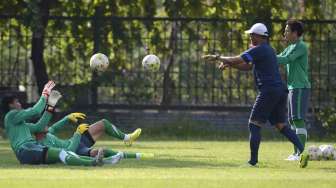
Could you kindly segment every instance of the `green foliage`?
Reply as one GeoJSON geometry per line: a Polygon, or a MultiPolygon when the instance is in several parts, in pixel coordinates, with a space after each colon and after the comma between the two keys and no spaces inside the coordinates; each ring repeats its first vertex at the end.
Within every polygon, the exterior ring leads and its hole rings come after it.
{"type": "Polygon", "coordinates": [[[323,109],[318,113],[318,117],[321,122],[322,122],[322,126],[326,129],[326,132],[327,136],[335,137],[336,135],[336,109],[333,107],[327,107],[323,109]]]}
{"type": "MultiPolygon", "coordinates": [[[[321,1],[302,1],[304,6],[295,0],[272,1],[266,0],[245,1],[219,0],[212,1],[198,0],[175,1],[139,0],[128,1],[123,0],[67,1],[54,0],[50,5],[50,16],[68,16],[72,19],[49,19],[45,39],[44,59],[49,77],[59,83],[72,85],[89,84],[94,76],[89,68],[88,63],[90,56],[97,51],[107,54],[110,60],[110,66],[105,74],[100,74],[98,87],[111,87],[103,90],[115,96],[135,97],[135,100],[125,100],[131,103],[145,101],[144,103],[157,103],[159,97],[149,98],[163,93],[157,90],[149,91],[157,93],[149,94],[146,85],[156,85],[158,89],[165,87],[161,79],[148,79],[142,83],[147,74],[141,71],[141,58],[147,53],[143,46],[149,47],[149,53],[154,53],[160,57],[163,67],[166,68],[169,58],[174,55],[174,62],[169,75],[171,82],[173,102],[199,104],[226,104],[229,100],[237,104],[245,104],[254,99],[253,79],[249,73],[239,73],[235,70],[225,70],[222,75],[211,65],[206,65],[201,62],[200,55],[207,53],[215,53],[237,55],[248,47],[248,39],[241,34],[256,21],[264,21],[271,30],[272,35],[271,42],[272,46],[279,51],[285,47],[280,44],[285,23],[271,22],[271,19],[286,19],[290,17],[310,19],[336,18],[330,7],[335,7],[336,3],[331,0],[321,1]],[[123,18],[134,17],[154,18],[160,16],[166,16],[170,18],[221,18],[238,19],[238,21],[215,21],[211,22],[191,21],[161,21],[149,19],[140,19],[128,20],[123,18]],[[175,46],[177,53],[172,53],[172,48],[169,41],[177,39],[175,46]],[[128,80],[123,78],[122,71],[133,72],[128,80]],[[171,39],[173,25],[178,31],[176,37],[171,39]],[[121,81],[127,90],[116,87],[121,81]],[[244,90],[248,94],[243,96],[244,90]]],[[[25,51],[31,49],[30,39],[32,31],[39,27],[37,14],[39,1],[26,0],[22,1],[10,0],[6,3],[0,3],[0,10],[1,14],[22,15],[23,19],[0,20],[0,29],[2,37],[0,43],[3,48],[3,56],[2,67],[12,70],[15,60],[19,62],[26,61],[29,57],[25,51]]],[[[333,25],[325,25],[322,30],[318,24],[308,23],[306,27],[305,41],[314,49],[315,42],[322,39],[319,43],[323,49],[319,50],[311,50],[312,76],[316,75],[319,70],[325,71],[328,62],[318,59],[321,55],[323,59],[329,59],[328,54],[333,54],[333,42],[326,42],[335,39],[330,35],[335,29],[333,25]]],[[[328,85],[324,76],[313,80],[313,85],[328,85]]],[[[16,83],[25,84],[24,76],[16,76],[16,83]]],[[[1,82],[5,85],[14,84],[12,79],[1,82]]]]}

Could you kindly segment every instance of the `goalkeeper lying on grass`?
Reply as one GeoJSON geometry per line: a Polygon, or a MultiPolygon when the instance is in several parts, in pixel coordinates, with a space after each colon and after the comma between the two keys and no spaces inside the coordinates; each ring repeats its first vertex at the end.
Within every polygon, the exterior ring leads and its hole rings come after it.
{"type": "Polygon", "coordinates": [[[22,106],[17,97],[13,96],[7,96],[2,99],[2,107],[5,114],[5,119],[4,121],[6,134],[8,135],[11,147],[20,163],[23,164],[47,164],[59,162],[69,165],[75,165],[94,166],[103,164],[103,158],[104,154],[101,148],[95,158],[85,156],[81,157],[68,150],[52,147],[42,145],[36,142],[31,133],[35,133],[43,131],[51,118],[56,104],[61,97],[61,95],[58,91],[52,90],[55,85],[54,81],[49,81],[45,86],[42,94],[39,100],[32,108],[22,109],[22,106]],[[41,115],[44,110],[44,113],[37,123],[29,123],[26,121],[41,115]]]}
{"type": "MultiPolygon", "coordinates": [[[[105,133],[110,136],[123,140],[126,144],[130,145],[140,136],[141,132],[140,128],[136,129],[133,133],[129,134],[125,134],[106,119],[101,120],[91,125],[85,124],[80,124],[77,130],[70,139],[61,139],[54,135],[61,129],[62,129],[69,124],[72,123],[76,124],[85,119],[86,115],[82,113],[71,113],[44,131],[36,134],[36,138],[38,142],[49,147],[64,148],[74,152],[79,155],[83,156],[96,157],[99,150],[97,149],[91,148],[100,137],[105,133]]],[[[135,158],[137,159],[152,158],[154,154],[137,153],[119,152],[109,149],[104,149],[104,157],[108,157],[104,161],[105,164],[114,164],[118,162],[124,158],[135,158]]]]}

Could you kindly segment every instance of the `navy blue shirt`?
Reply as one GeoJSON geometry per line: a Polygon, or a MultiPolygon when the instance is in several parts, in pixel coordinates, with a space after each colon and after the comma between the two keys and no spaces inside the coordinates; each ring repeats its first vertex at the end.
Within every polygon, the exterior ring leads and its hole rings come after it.
{"type": "Polygon", "coordinates": [[[247,63],[253,63],[253,71],[255,82],[256,85],[259,91],[272,89],[284,87],[280,74],[278,65],[276,55],[274,51],[271,47],[271,46],[266,43],[263,43],[247,50],[241,54],[241,58],[247,63]]]}

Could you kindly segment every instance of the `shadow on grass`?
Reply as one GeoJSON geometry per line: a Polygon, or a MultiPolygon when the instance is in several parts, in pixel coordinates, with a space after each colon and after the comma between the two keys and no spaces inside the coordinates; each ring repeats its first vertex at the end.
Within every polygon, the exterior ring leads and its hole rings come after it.
{"type": "MultiPolygon", "coordinates": [[[[131,168],[162,168],[166,169],[173,168],[203,168],[208,169],[215,168],[213,169],[224,168],[229,168],[236,167],[240,166],[231,162],[219,162],[221,163],[215,162],[208,162],[191,160],[187,160],[167,159],[152,159],[154,160],[138,161],[130,161],[126,160],[122,161],[121,162],[120,166],[114,166],[117,168],[126,168],[124,167],[131,168]]],[[[108,167],[110,166],[105,166],[108,167]]]]}
{"type": "Polygon", "coordinates": [[[42,165],[22,165],[15,161],[8,161],[5,165],[4,163],[0,164],[0,169],[36,169],[71,169],[90,170],[93,168],[96,170],[117,169],[121,169],[125,168],[130,169],[130,168],[137,169],[163,168],[165,169],[180,168],[201,168],[208,169],[229,168],[236,167],[240,166],[231,162],[218,163],[214,163],[197,161],[182,160],[170,159],[154,159],[152,160],[146,160],[142,161],[134,160],[122,160],[119,164],[115,165],[105,165],[102,167],[94,167],[72,166],[67,166],[60,163],[56,164],[42,165]]]}
{"type": "Polygon", "coordinates": [[[64,165],[61,163],[45,165],[20,165],[15,156],[11,150],[0,150],[0,156],[2,156],[0,159],[0,169],[79,169],[88,170],[93,168],[97,169],[116,168],[144,168],[142,169],[149,168],[199,168],[220,168],[233,167],[237,167],[238,165],[231,162],[211,162],[197,161],[197,159],[202,158],[202,160],[210,159],[216,157],[196,156],[195,155],[189,156],[183,156],[183,159],[179,160],[170,158],[171,156],[165,155],[161,155],[157,158],[149,160],[144,160],[126,159],[122,160],[119,164],[115,165],[105,165],[103,168],[97,167],[68,166],[64,165]],[[187,160],[187,158],[191,157],[194,159],[192,160],[187,160]]]}
{"type": "MultiPolygon", "coordinates": [[[[213,159],[216,157],[198,155],[200,156],[190,155],[180,156],[183,158],[178,158],[174,159],[174,156],[168,155],[159,155],[158,158],[147,160],[123,159],[119,164],[115,165],[106,165],[102,168],[98,167],[94,169],[119,168],[196,168],[219,168],[232,167],[237,166],[232,163],[228,162],[221,163],[215,162],[208,162],[203,160],[213,159]],[[196,160],[201,159],[201,162],[196,160]]],[[[88,169],[92,169],[92,167],[72,166],[67,166],[61,163],[45,165],[21,165],[16,158],[16,157],[11,149],[8,145],[8,142],[0,142],[0,169],[88,169]]],[[[172,147],[164,147],[164,149],[190,149],[205,150],[205,148],[199,147],[182,147],[180,148],[172,147]]],[[[141,146],[137,146],[137,149],[162,149],[162,147],[141,146]]]]}

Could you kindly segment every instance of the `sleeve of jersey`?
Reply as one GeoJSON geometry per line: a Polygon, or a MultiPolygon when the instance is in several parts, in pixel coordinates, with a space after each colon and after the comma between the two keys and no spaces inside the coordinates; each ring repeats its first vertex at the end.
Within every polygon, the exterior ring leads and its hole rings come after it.
{"type": "Polygon", "coordinates": [[[52,117],[52,114],[49,112],[45,111],[42,116],[37,123],[33,124],[30,124],[29,127],[31,133],[43,132],[46,126],[47,128],[48,124],[52,117]]]}
{"type": "Polygon", "coordinates": [[[254,59],[256,48],[258,47],[253,47],[255,48],[252,48],[242,53],[240,56],[244,61],[244,62],[249,63],[254,63],[254,61],[255,57],[254,59]]]}
{"type": "Polygon", "coordinates": [[[67,149],[74,152],[76,151],[78,147],[80,142],[81,136],[79,133],[75,132],[72,137],[72,138],[69,139],[70,143],[68,147],[65,149],[67,149]]]}
{"type": "Polygon", "coordinates": [[[48,132],[51,132],[49,133],[54,134],[64,127],[66,125],[70,122],[69,121],[66,115],[64,118],[58,121],[50,127],[48,128],[48,132]]]}
{"type": "Polygon", "coordinates": [[[307,53],[307,50],[302,46],[296,46],[296,47],[292,49],[292,50],[287,53],[285,54],[287,55],[281,54],[277,55],[277,60],[279,64],[289,64],[293,62],[298,58],[307,53]]]}
{"type": "Polygon", "coordinates": [[[46,104],[46,98],[43,96],[41,96],[39,100],[33,107],[25,109],[26,110],[21,110],[15,114],[14,118],[13,116],[15,122],[18,122],[26,120],[37,116],[38,115],[40,116],[45,108],[46,104]]]}

